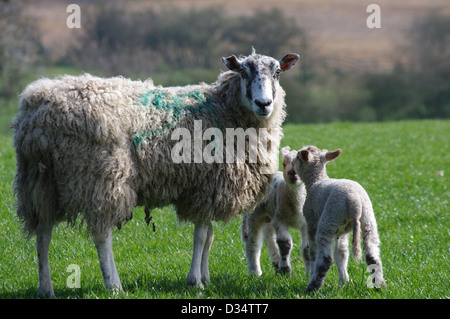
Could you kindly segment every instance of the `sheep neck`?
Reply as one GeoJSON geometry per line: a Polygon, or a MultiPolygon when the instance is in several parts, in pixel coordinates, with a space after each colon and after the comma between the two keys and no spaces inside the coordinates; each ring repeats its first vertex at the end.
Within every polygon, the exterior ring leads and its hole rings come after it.
{"type": "Polygon", "coordinates": [[[323,169],[318,171],[314,170],[309,170],[304,173],[304,181],[307,191],[316,183],[324,179],[328,179],[329,178],[327,174],[325,169],[323,169]]]}
{"type": "Polygon", "coordinates": [[[301,184],[293,184],[287,183],[286,182],[288,191],[287,190],[286,194],[290,201],[296,204],[297,204],[300,202],[301,192],[301,184]]]}

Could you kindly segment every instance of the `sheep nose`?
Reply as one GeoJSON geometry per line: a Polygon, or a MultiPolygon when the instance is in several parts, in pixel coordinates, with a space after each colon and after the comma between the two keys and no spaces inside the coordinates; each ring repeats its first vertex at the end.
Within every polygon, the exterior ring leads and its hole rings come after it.
{"type": "Polygon", "coordinates": [[[259,107],[263,109],[267,106],[270,106],[268,105],[272,104],[272,100],[270,99],[258,100],[260,99],[255,99],[255,104],[259,107]]]}

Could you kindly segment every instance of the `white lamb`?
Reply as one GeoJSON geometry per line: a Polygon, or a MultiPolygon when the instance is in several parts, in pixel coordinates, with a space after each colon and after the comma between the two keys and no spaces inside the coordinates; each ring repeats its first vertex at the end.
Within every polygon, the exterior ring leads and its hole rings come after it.
{"type": "Polygon", "coordinates": [[[373,277],[376,287],[385,286],[382,269],[379,247],[380,242],[377,229],[377,225],[370,199],[366,192],[361,185],[354,181],[343,179],[333,179],[328,177],[325,168],[326,163],[338,157],[341,151],[340,149],[332,152],[321,150],[314,146],[307,146],[298,151],[294,166],[306,186],[307,194],[303,210],[307,222],[312,270],[312,275],[306,289],[307,292],[317,290],[323,285],[326,274],[332,264],[332,240],[336,240],[334,256],[337,265],[340,283],[349,281],[347,270],[348,256],[348,241],[349,233],[353,228],[353,255],[356,260],[361,259],[360,232],[362,231],[366,263],[375,270],[373,277]]]}
{"type": "Polygon", "coordinates": [[[209,253],[213,238],[212,221],[227,221],[240,213],[251,209],[261,201],[278,166],[278,149],[282,134],[281,126],[285,117],[285,93],[279,84],[280,73],[290,69],[300,57],[296,54],[288,54],[279,60],[253,52],[250,56],[239,58],[233,55],[222,59],[231,71],[220,74],[215,83],[166,88],[154,85],[152,81],[133,81],[120,77],[104,79],[88,75],[62,77],[54,80],[42,79],[29,85],[21,95],[20,110],[13,123],[17,165],[14,186],[17,197],[17,212],[29,237],[36,235],[39,270],[39,295],[54,296],[49,267],[48,256],[53,227],[66,220],[72,226],[80,214],[91,233],[96,247],[105,286],[109,289],[122,288],[114,259],[112,247],[112,229],[132,218],[132,209],[136,206],[145,206],[147,210],[173,204],[180,220],[194,223],[194,246],[191,267],[186,280],[188,285],[200,285],[209,281],[209,253]],[[243,157],[238,161],[232,147],[230,156],[228,145],[234,146],[235,132],[241,130],[244,134],[264,132],[264,140],[245,139],[237,150],[243,150],[243,157]],[[204,146],[209,159],[213,156],[217,161],[197,161],[204,146]],[[227,146],[225,157],[221,138],[227,146]]]}
{"type": "Polygon", "coordinates": [[[291,270],[290,255],[292,247],[292,238],[289,232],[290,227],[298,229],[302,237],[302,243],[301,250],[306,272],[310,274],[309,252],[306,227],[306,222],[302,210],[306,195],[305,187],[293,167],[293,163],[298,151],[290,151],[290,147],[287,146],[281,149],[281,155],[283,167],[283,172],[277,172],[274,176],[274,180],[264,202],[257,206],[253,212],[247,212],[244,217],[242,228],[242,238],[244,242],[249,274],[261,275],[260,256],[262,245],[262,236],[264,238],[272,263],[276,271],[282,274],[291,275],[291,270]]]}

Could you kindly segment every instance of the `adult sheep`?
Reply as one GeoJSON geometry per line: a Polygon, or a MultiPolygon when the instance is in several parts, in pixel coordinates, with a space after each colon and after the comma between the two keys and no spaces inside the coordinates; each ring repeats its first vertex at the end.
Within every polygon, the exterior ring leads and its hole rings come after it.
{"type": "Polygon", "coordinates": [[[103,79],[86,74],[81,76],[64,76],[54,80],[42,79],[30,84],[21,95],[18,115],[13,122],[17,166],[14,187],[17,197],[17,213],[29,238],[35,235],[39,270],[39,296],[54,296],[50,275],[48,256],[53,227],[64,220],[73,226],[80,213],[93,237],[106,289],[122,288],[114,260],[112,246],[112,229],[131,219],[133,206],[144,206],[148,209],[174,204],[179,220],[194,222],[194,246],[191,267],[187,277],[187,285],[200,285],[209,281],[208,258],[213,238],[212,221],[227,221],[239,213],[249,210],[261,201],[271,182],[271,176],[278,168],[278,149],[282,134],[281,126],[285,116],[284,92],[278,81],[281,72],[290,69],[300,57],[296,54],[287,54],[279,61],[267,56],[257,54],[253,51],[249,56],[223,58],[223,62],[231,71],[221,73],[215,83],[166,88],[154,85],[152,81],[133,81],[120,77],[103,79]],[[198,147],[190,148],[191,140],[186,137],[181,141],[182,133],[194,134],[194,144],[199,142],[217,156],[226,149],[217,145],[221,137],[229,152],[228,143],[237,137],[229,133],[232,128],[264,130],[265,140],[244,139],[244,159],[233,161],[219,161],[226,156],[214,157],[214,161],[198,161],[198,147]],[[257,151],[257,158],[250,159],[251,150],[257,151]],[[203,140],[207,131],[210,137],[203,140]]]}

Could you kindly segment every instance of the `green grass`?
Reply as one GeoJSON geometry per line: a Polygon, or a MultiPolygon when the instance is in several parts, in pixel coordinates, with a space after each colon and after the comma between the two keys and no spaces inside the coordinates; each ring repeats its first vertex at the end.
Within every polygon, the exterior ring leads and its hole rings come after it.
{"type": "MultiPolygon", "coordinates": [[[[61,298],[307,298],[450,298],[449,257],[450,246],[449,197],[450,151],[449,146],[450,120],[430,120],[364,124],[342,123],[315,125],[286,125],[283,143],[297,149],[304,145],[313,144],[331,150],[342,148],[343,152],[338,159],[327,165],[330,177],[354,179],[364,186],[372,199],[382,241],[381,252],[387,289],[381,290],[366,288],[367,273],[365,264],[349,260],[350,283],[339,286],[335,264],[329,272],[324,286],[318,293],[311,295],[303,294],[309,277],[304,274],[300,250],[300,237],[297,231],[292,231],[295,246],[292,253],[293,275],[290,279],[275,274],[264,246],[261,260],[263,275],[258,278],[248,277],[240,229],[241,218],[236,218],[227,224],[215,223],[215,237],[210,256],[211,283],[203,289],[185,287],[185,280],[191,260],[193,225],[179,224],[171,207],[154,210],[152,214],[155,222],[156,232],[144,223],[144,211],[140,208],[135,209],[132,220],[114,233],[114,249],[117,267],[125,290],[117,294],[105,291],[94,246],[83,228],[81,234],[78,227],[72,229],[62,224],[55,230],[50,252],[50,264],[55,294],[61,298]],[[70,264],[78,264],[81,270],[81,289],[67,288],[66,281],[70,273],[65,271],[70,264]]],[[[26,241],[16,218],[12,185],[15,167],[15,157],[10,136],[2,135],[0,141],[0,298],[35,298],[38,285],[37,262],[33,239],[26,241]]]]}

